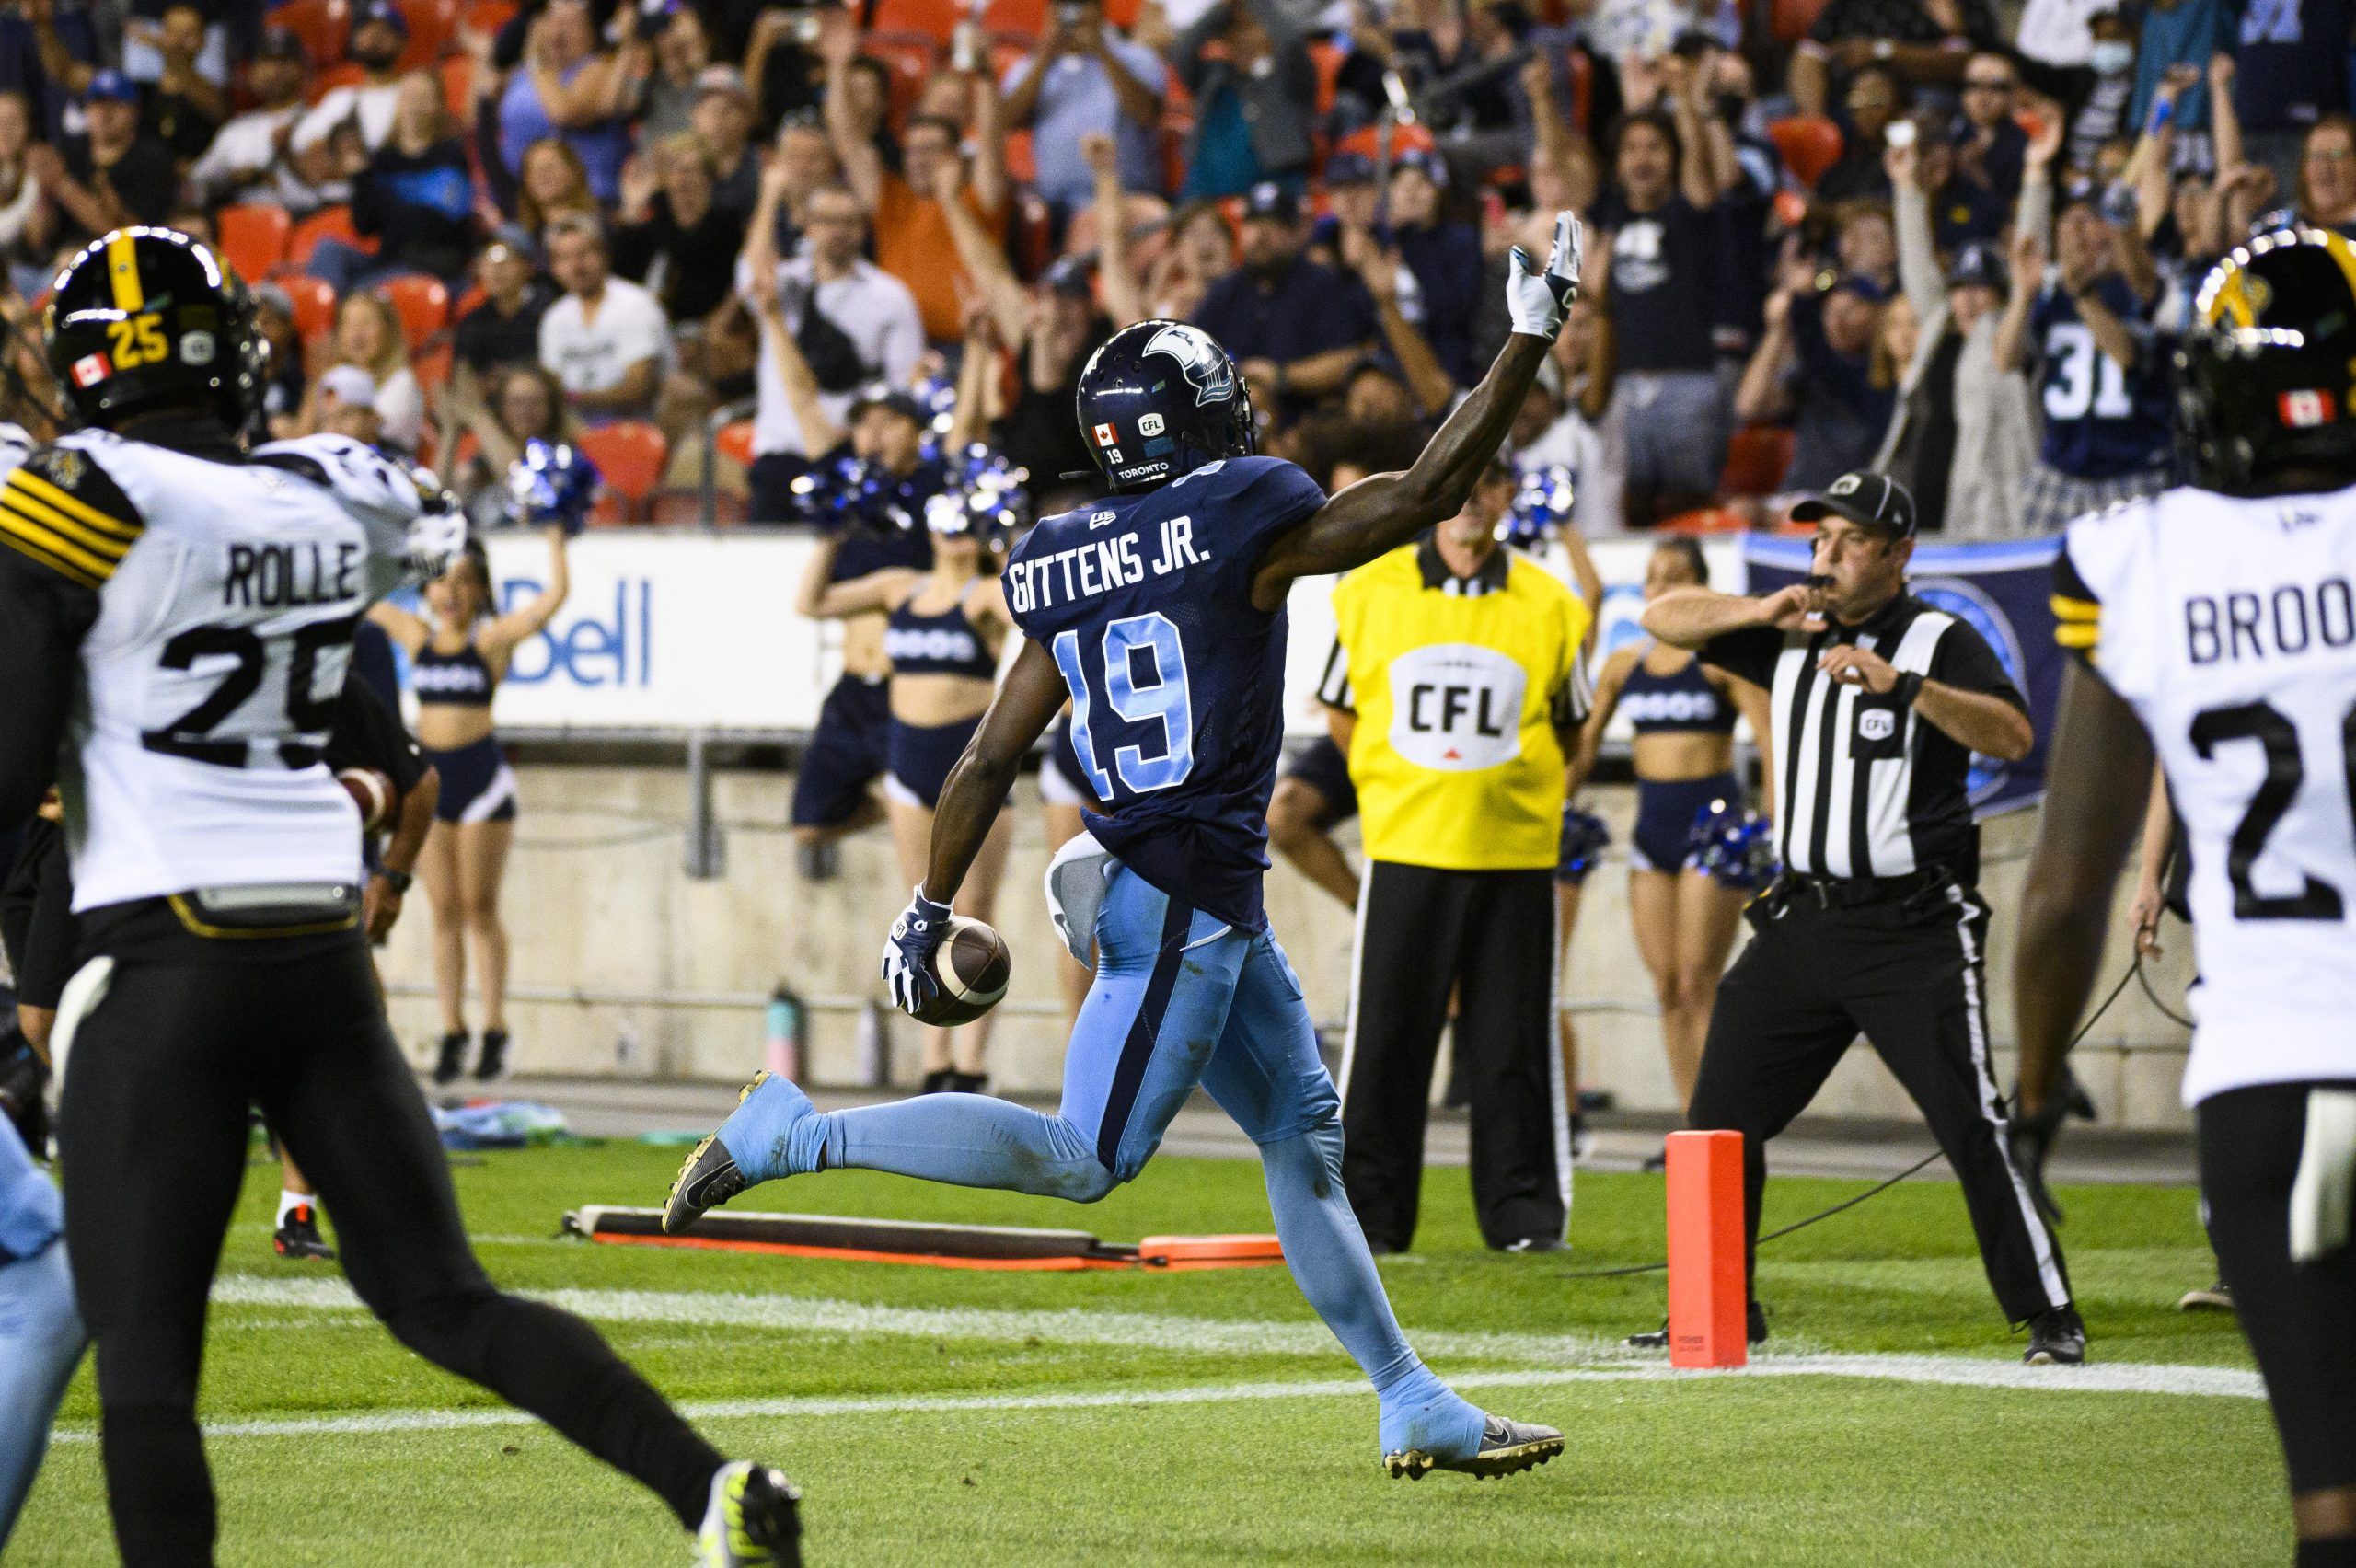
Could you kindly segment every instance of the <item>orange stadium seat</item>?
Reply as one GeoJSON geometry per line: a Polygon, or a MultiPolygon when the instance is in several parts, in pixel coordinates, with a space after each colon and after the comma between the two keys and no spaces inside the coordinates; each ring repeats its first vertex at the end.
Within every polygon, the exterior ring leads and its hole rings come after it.
{"type": "Polygon", "coordinates": [[[387,278],[378,288],[401,318],[404,338],[412,355],[449,324],[450,299],[446,285],[436,279],[418,273],[387,278]]]}
{"type": "Polygon", "coordinates": [[[1843,142],[1840,128],[1828,117],[1801,115],[1773,121],[1768,124],[1769,134],[1787,167],[1803,185],[1812,188],[1819,178],[1842,156],[1843,142]]]}
{"type": "Polygon", "coordinates": [[[1770,425],[1748,425],[1737,431],[1732,438],[1719,488],[1722,496],[1765,496],[1779,490],[1791,461],[1796,435],[1791,428],[1770,425]]]}
{"type": "Polygon", "coordinates": [[[1749,526],[1742,515],[1735,511],[1720,508],[1704,508],[1680,513],[1665,520],[1657,525],[1660,532],[1692,535],[1738,532],[1749,526]]]}
{"type": "Polygon", "coordinates": [[[298,270],[306,267],[320,241],[330,236],[372,255],[378,248],[376,240],[361,236],[354,228],[348,206],[337,205],[322,209],[294,226],[289,238],[285,258],[286,267],[298,270]]]}
{"type": "Polygon", "coordinates": [[[429,350],[412,360],[411,368],[421,388],[429,399],[438,404],[440,395],[446,386],[452,373],[454,363],[454,351],[448,344],[445,344],[429,350]]]}
{"type": "Polygon", "coordinates": [[[1329,40],[1311,40],[1307,47],[1316,72],[1316,111],[1321,116],[1331,114],[1335,101],[1338,75],[1347,52],[1344,47],[1329,40]]]}
{"type": "Polygon", "coordinates": [[[315,75],[308,92],[309,101],[315,104],[336,87],[361,85],[364,80],[364,74],[360,66],[349,62],[328,65],[315,75]]]}
{"type": "Polygon", "coordinates": [[[276,280],[291,297],[298,335],[306,341],[332,331],[337,303],[335,290],[324,281],[302,275],[292,275],[276,280]]]}
{"type": "MultiPolygon", "coordinates": [[[[1421,124],[1403,124],[1392,128],[1390,147],[1391,157],[1410,150],[1433,151],[1437,144],[1431,132],[1421,124]]],[[[1379,126],[1369,125],[1354,132],[1335,144],[1334,151],[1356,153],[1379,162],[1382,161],[1379,126]]]]}
{"type": "Polygon", "coordinates": [[[259,282],[276,270],[283,257],[294,225],[286,210],[274,204],[236,203],[221,208],[215,220],[220,249],[232,267],[248,282],[259,282]]]}
{"type": "Polygon", "coordinates": [[[613,525],[637,518],[661,477],[667,455],[667,442],[654,424],[638,421],[625,421],[582,432],[577,445],[599,468],[607,490],[592,516],[592,522],[613,525]]]}
{"type": "Polygon", "coordinates": [[[1772,0],[1771,30],[1774,41],[1783,44],[1796,43],[1807,36],[1828,0],[1772,0]]]}
{"type": "Polygon", "coordinates": [[[954,28],[965,14],[957,0],[878,0],[868,18],[871,31],[897,31],[921,34],[946,44],[954,28]]]}
{"type": "Polygon", "coordinates": [[[754,459],[752,446],[755,431],[754,421],[747,419],[732,421],[722,426],[714,437],[714,446],[718,453],[749,467],[754,459]]]}
{"type": "Polygon", "coordinates": [[[398,68],[404,72],[430,66],[441,58],[455,37],[459,24],[459,0],[399,0],[399,7],[409,26],[410,35],[399,60],[398,68]]]}
{"type": "Polygon", "coordinates": [[[1043,35],[1048,30],[1047,0],[989,0],[981,11],[979,18],[985,29],[992,32],[1016,32],[1036,36],[1043,35]]]}
{"type": "Polygon", "coordinates": [[[1011,179],[1027,185],[1036,180],[1035,149],[1032,132],[1028,130],[1012,131],[1006,138],[1003,156],[1006,171],[1011,179]]]}
{"type": "Polygon", "coordinates": [[[471,124],[471,98],[474,62],[470,56],[457,54],[442,61],[438,68],[444,83],[445,105],[454,122],[462,127],[471,124]]]}
{"type": "Polygon", "coordinates": [[[269,12],[268,24],[293,31],[303,43],[316,71],[342,61],[350,25],[350,7],[346,0],[290,0],[269,12]]]}
{"type": "Polygon", "coordinates": [[[463,26],[467,31],[495,35],[516,15],[520,7],[514,0],[473,0],[464,14],[463,26]]]}
{"type": "Polygon", "coordinates": [[[1034,40],[1029,35],[1010,33],[995,35],[989,40],[990,65],[993,81],[1002,81],[1013,65],[1029,54],[1034,46],[1034,40]]]}
{"type": "Polygon", "coordinates": [[[895,123],[907,114],[925,81],[942,65],[940,42],[923,32],[899,30],[872,32],[861,40],[863,52],[885,63],[891,69],[891,113],[895,123]]]}

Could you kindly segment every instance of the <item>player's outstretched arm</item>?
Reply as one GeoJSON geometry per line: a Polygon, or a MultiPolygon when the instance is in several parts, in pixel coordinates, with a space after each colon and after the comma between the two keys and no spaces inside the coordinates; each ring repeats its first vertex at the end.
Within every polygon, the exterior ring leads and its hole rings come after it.
{"type": "Polygon", "coordinates": [[[2046,1110],[2047,1098],[2062,1081],[2063,1055],[2096,979],[2114,886],[2142,824],[2139,813],[2121,808],[2146,791],[2153,764],[2149,740],[2134,710],[2096,675],[2073,659],[2064,670],[2060,711],[2047,762],[2047,788],[2039,834],[2027,879],[2015,972],[2016,1030],[2020,1043],[2019,1114],[2033,1121],[2046,1110]]]}
{"type": "Polygon", "coordinates": [[[944,905],[954,896],[1014,783],[1022,759],[1057,717],[1071,695],[1053,657],[1041,643],[1026,642],[999,686],[975,735],[944,782],[935,814],[923,893],[944,905]]]}
{"type": "Polygon", "coordinates": [[[1513,332],[1486,375],[1441,426],[1409,469],[1370,477],[1345,490],[1269,547],[1253,579],[1253,602],[1264,612],[1281,606],[1292,582],[1300,577],[1342,571],[1374,559],[1458,513],[1505,437],[1577,290],[1581,231],[1575,214],[1558,214],[1553,247],[1542,273],[1519,246],[1512,252],[1507,282],[1513,332]]]}

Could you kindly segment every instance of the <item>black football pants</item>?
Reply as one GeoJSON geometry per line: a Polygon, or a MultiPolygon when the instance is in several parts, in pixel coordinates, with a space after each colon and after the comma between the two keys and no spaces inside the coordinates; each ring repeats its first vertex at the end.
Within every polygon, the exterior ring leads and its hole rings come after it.
{"type": "MultiPolygon", "coordinates": [[[[2356,1246],[2311,1262],[2294,1264],[2290,1256],[2289,1199],[2302,1158],[2308,1084],[2275,1084],[2229,1090],[2206,1098],[2197,1109],[2200,1179],[2210,1239],[2266,1385],[2293,1494],[2356,1486],[2356,1246]]],[[[2356,1083],[2334,1083],[2332,1089],[2356,1090],[2356,1083]]]]}
{"type": "Polygon", "coordinates": [[[119,952],[110,988],[78,1027],[66,1065],[60,1131],[68,1246],[78,1299],[96,1347],[104,1460],[119,1551],[132,1568],[212,1562],[216,1508],[194,1414],[209,1290],[247,1163],[249,1106],[259,1104],[332,1216],[351,1286],[405,1346],[545,1419],[564,1435],[655,1490],[691,1530],[700,1522],[719,1456],[581,1319],[495,1290],[468,1247],[443,1152],[422,1100],[388,1028],[360,934],[217,941],[163,928],[174,918],[158,903],[115,925],[121,940],[86,938],[85,952],[119,952]]]}
{"type": "Polygon", "coordinates": [[[1460,1006],[1452,1035],[1471,1107],[1471,1182],[1478,1223],[1488,1246],[1564,1237],[1571,1181],[1565,1094],[1553,1024],[1556,920],[1553,870],[1450,870],[1373,860],[1361,896],[1347,1050],[1344,1066],[1344,1184],[1368,1239],[1378,1248],[1405,1250],[1415,1233],[1433,1066],[1452,989],[1460,1006]]]}
{"type": "Polygon", "coordinates": [[[1992,1073],[1988,1040],[1983,968],[1988,914],[1975,892],[1942,885],[1912,896],[1828,907],[1803,890],[1770,916],[1773,895],[1754,905],[1756,933],[1719,986],[1688,1122],[1696,1130],[1731,1129],[1744,1134],[1747,1224],[1753,1276],[1765,1171],[1764,1147],[1807,1107],[1856,1037],[1862,1032],[1917,1105],[1958,1178],[1993,1294],[2008,1320],[2015,1324],[2072,1299],[2061,1250],[2010,1157],[2004,1102],[1992,1073]]]}

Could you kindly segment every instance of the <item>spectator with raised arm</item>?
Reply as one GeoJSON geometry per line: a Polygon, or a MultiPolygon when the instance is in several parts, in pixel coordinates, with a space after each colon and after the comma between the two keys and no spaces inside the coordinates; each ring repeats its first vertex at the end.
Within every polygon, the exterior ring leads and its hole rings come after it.
{"type": "Polygon", "coordinates": [[[636,156],[624,171],[624,198],[612,244],[616,274],[648,287],[676,328],[703,322],[732,295],[735,260],[745,238],[745,215],[719,207],[714,202],[712,172],[700,140],[683,132],[636,156]]]}
{"type": "Polygon", "coordinates": [[[620,167],[629,150],[629,131],[622,117],[629,102],[631,81],[643,76],[647,45],[633,39],[616,52],[601,50],[590,6],[583,0],[549,0],[527,27],[522,62],[510,75],[497,109],[501,158],[511,175],[520,175],[525,150],[546,136],[556,135],[577,154],[584,167],[589,186],[601,204],[611,204],[618,198],[620,167]]]}
{"type": "MultiPolygon", "coordinates": [[[[873,225],[876,264],[903,282],[916,298],[928,339],[939,344],[961,340],[963,324],[956,291],[961,282],[970,287],[973,280],[962,268],[941,265],[954,249],[946,216],[934,194],[944,161],[961,160],[959,126],[943,119],[914,118],[904,129],[901,143],[903,172],[894,172],[864,133],[846,85],[857,40],[846,23],[837,23],[821,40],[828,63],[827,125],[847,184],[873,225]]],[[[976,97],[974,146],[960,198],[976,219],[1002,236],[1008,211],[999,97],[986,75],[966,77],[976,97]]]]}
{"type": "Polygon", "coordinates": [[[1271,180],[1297,193],[1305,182],[1311,157],[1317,87],[1316,73],[1299,24],[1277,0],[1218,0],[1164,51],[1195,103],[1195,124],[1185,150],[1187,174],[1179,200],[1241,196],[1271,180]],[[1224,52],[1210,50],[1216,40],[1224,52]]]}
{"type": "Polygon", "coordinates": [[[294,131],[306,111],[307,57],[298,38],[285,29],[266,29],[247,73],[247,87],[257,106],[224,124],[186,176],[190,193],[211,207],[235,202],[274,202],[299,218],[322,204],[321,187],[332,177],[324,144],[300,156],[293,148],[294,131]]]}
{"type": "MultiPolygon", "coordinates": [[[[1409,149],[1394,158],[1388,187],[1390,245],[1414,278],[1420,296],[1419,332],[1447,375],[1457,385],[1470,386],[1477,378],[1472,342],[1473,323],[1483,291],[1484,260],[1478,233],[1468,225],[1449,219],[1442,211],[1449,179],[1446,163],[1431,152],[1409,149]]],[[[1445,398],[1436,409],[1419,395],[1427,415],[1445,409],[1445,398]]]]}
{"type": "Polygon", "coordinates": [[[1712,317],[1723,283],[1719,260],[1727,251],[1718,191],[1709,169],[1686,149],[1674,120],[1655,110],[1627,115],[1616,130],[1612,160],[1614,179],[1594,210],[1600,233],[1589,252],[1610,250],[1609,287],[1591,295],[1611,320],[1617,366],[1615,403],[1628,440],[1627,521],[1644,527],[1714,498],[1734,422],[1728,390],[1719,376],[1712,317]]]}
{"type": "Polygon", "coordinates": [[[1148,312],[1132,248],[1125,241],[1128,231],[1128,202],[1114,138],[1101,133],[1082,136],[1080,150],[1090,167],[1094,182],[1093,207],[1102,241],[1099,250],[1098,286],[1105,314],[1115,329],[1147,318],[1148,312]]]}
{"type": "MultiPolygon", "coordinates": [[[[1920,322],[1917,350],[1899,380],[1900,407],[1872,467],[1903,483],[1916,498],[1920,525],[1953,539],[2014,537],[2020,530],[2020,495],[2038,445],[2038,417],[2026,378],[1997,363],[1994,340],[2008,282],[2002,250],[1986,241],[1969,241],[1943,271],[1935,245],[1921,144],[1886,150],[1895,195],[1899,278],[1920,322]]],[[[2024,170],[2034,165],[2038,178],[2025,183],[2019,227],[2040,231],[2049,221],[2050,186],[2044,173],[2061,145],[2062,125],[2054,116],[2025,149],[2024,170]]]]}
{"type": "Polygon", "coordinates": [[[1736,394],[1736,413],[1747,422],[1791,420],[1796,427],[1794,456],[1784,485],[1792,490],[1819,489],[1869,460],[1890,421],[1894,402],[1890,388],[1876,385],[1871,373],[1872,352],[1888,301],[1879,283],[1854,274],[1819,289],[1815,261],[1802,254],[1795,236],[1787,243],[1780,282],[1765,306],[1765,329],[1736,394]]]}
{"type": "MultiPolygon", "coordinates": [[[[845,186],[826,186],[812,193],[803,205],[806,244],[799,256],[781,261],[775,241],[775,218],[785,199],[789,175],[777,159],[764,174],[760,197],[738,265],[736,291],[749,305],[757,304],[756,278],[770,276],[796,349],[820,390],[830,423],[841,422],[860,387],[878,378],[894,386],[905,386],[924,352],[923,329],[914,298],[905,284],[862,258],[867,222],[857,200],[845,186]]],[[[753,518],[768,523],[796,514],[791,485],[828,445],[803,429],[779,358],[765,335],[756,375],[757,398],[751,472],[753,518]]]]}
{"type": "Polygon", "coordinates": [[[1844,92],[1842,122],[1843,148],[1842,157],[1818,178],[1813,195],[1819,202],[1834,203],[1858,199],[1888,200],[1890,192],[1882,160],[1889,126],[1905,118],[1911,108],[1911,94],[1901,75],[1886,63],[1869,63],[1850,76],[1844,92]]]}
{"type": "Polygon", "coordinates": [[[1001,81],[1007,126],[1032,132],[1036,175],[1034,184],[1040,197],[1066,216],[1095,200],[1095,174],[1080,153],[1083,136],[1109,134],[1115,142],[1120,177],[1127,188],[1159,193],[1162,188],[1159,133],[1169,71],[1154,52],[1126,39],[1104,18],[1102,0],[1057,0],[1049,9],[1049,29],[1032,52],[1008,68],[1001,81]]]}
{"type": "Polygon", "coordinates": [[[1793,54],[1786,85],[1802,113],[1825,114],[1835,86],[1877,61],[1889,66],[1908,85],[1951,85],[1959,80],[1974,51],[2000,47],[2003,38],[1991,0],[1830,0],[1793,54]]]}
{"type": "Polygon", "coordinates": [[[64,220],[52,233],[49,243],[62,250],[79,246],[119,227],[135,224],[162,224],[172,212],[179,179],[169,150],[140,130],[137,88],[117,71],[101,70],[90,76],[81,97],[87,132],[66,139],[62,150],[42,144],[27,154],[27,167],[64,220]]]}
{"type": "Polygon", "coordinates": [[[636,119],[641,145],[652,144],[692,129],[693,110],[700,94],[700,74],[712,63],[709,36],[699,13],[691,6],[681,5],[672,11],[652,45],[651,69],[637,89],[636,119]]]}
{"type": "MultiPolygon", "coordinates": [[[[219,127],[229,118],[227,95],[198,67],[206,44],[206,11],[189,0],[174,0],[163,7],[151,33],[161,69],[156,78],[134,85],[140,133],[159,142],[183,169],[202,156],[219,127]]],[[[72,97],[86,97],[101,68],[77,58],[56,31],[53,0],[25,0],[20,8],[32,29],[41,68],[57,90],[72,97]]]]}
{"type": "MultiPolygon", "coordinates": [[[[398,62],[409,38],[408,21],[394,0],[371,0],[353,14],[346,49],[346,62],[359,68],[362,79],[329,89],[296,125],[291,144],[297,153],[343,138],[355,138],[362,147],[372,152],[390,136],[399,81],[398,62]]],[[[335,156],[349,159],[349,147],[335,156]]]]}
{"type": "Polygon", "coordinates": [[[580,430],[566,406],[563,389],[549,372],[537,363],[502,365],[486,379],[463,367],[456,371],[443,398],[445,475],[478,530],[512,522],[513,499],[505,480],[529,441],[568,442],[576,438],[580,430]],[[456,455],[463,436],[472,435],[476,450],[461,463],[456,455]]]}
{"type": "Polygon", "coordinates": [[[691,130],[703,144],[713,173],[715,204],[735,213],[749,213],[757,201],[762,162],[760,149],[753,144],[754,107],[741,74],[729,65],[709,65],[699,78],[697,98],[691,115],[691,130]]]}

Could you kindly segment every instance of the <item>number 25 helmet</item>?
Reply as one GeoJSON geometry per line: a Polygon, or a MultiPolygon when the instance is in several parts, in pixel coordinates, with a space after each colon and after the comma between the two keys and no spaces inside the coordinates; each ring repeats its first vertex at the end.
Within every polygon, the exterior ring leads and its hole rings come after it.
{"type": "Polygon", "coordinates": [[[2294,467],[2336,475],[2340,484],[2356,478],[2356,248],[2339,234],[2304,226],[2256,235],[2210,272],[2194,300],[2193,321],[2177,349],[2179,451],[2190,483],[2225,493],[2258,492],[2279,471],[2294,467]]]}
{"type": "Polygon", "coordinates": [[[1172,479],[1213,460],[1253,455],[1257,431],[1248,389],[1230,355],[1207,332],[1185,323],[1154,318],[1122,329],[1099,347],[1081,372],[1075,398],[1081,440],[1110,487],[1116,492],[1142,490],[1172,479]]]}
{"type": "Polygon", "coordinates": [[[208,407],[234,431],[243,430],[262,392],[267,351],[254,327],[250,296],[234,271],[205,244],[174,230],[136,225],[116,230],[86,247],[65,265],[54,282],[44,325],[49,363],[72,413],[81,424],[110,428],[128,415],[159,404],[186,403],[208,407]]]}

